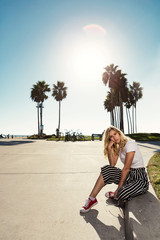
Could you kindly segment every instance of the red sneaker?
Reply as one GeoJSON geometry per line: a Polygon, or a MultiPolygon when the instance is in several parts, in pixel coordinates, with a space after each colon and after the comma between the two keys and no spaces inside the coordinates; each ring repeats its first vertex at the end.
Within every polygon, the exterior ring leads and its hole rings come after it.
{"type": "Polygon", "coordinates": [[[85,204],[80,211],[82,213],[86,213],[87,212],[94,206],[99,202],[97,201],[96,197],[94,201],[92,201],[89,197],[85,204]]]}
{"type": "Polygon", "coordinates": [[[114,199],[114,192],[108,191],[110,192],[105,193],[105,195],[107,198],[114,199]]]}

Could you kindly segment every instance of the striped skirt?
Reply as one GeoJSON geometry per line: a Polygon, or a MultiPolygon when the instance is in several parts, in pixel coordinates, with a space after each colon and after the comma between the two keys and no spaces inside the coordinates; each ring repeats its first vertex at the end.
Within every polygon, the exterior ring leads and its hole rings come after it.
{"type": "MultiPolygon", "coordinates": [[[[129,173],[122,187],[119,188],[117,196],[118,196],[118,200],[130,200],[134,197],[135,197],[144,193],[148,190],[149,184],[147,174],[145,170],[145,168],[139,168],[135,169],[131,168],[130,169],[129,173]]],[[[118,185],[120,181],[121,177],[122,170],[120,168],[109,166],[111,165],[107,165],[103,167],[102,166],[101,171],[105,185],[108,184],[114,183],[118,185]]]]}

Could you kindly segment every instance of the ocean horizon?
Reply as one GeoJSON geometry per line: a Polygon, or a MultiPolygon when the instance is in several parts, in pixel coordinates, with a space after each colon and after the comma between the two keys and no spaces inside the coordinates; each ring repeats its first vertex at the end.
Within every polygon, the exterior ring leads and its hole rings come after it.
{"type": "Polygon", "coordinates": [[[7,138],[8,138],[9,135],[9,139],[10,138],[14,137],[12,138],[21,137],[27,137],[31,135],[27,135],[23,134],[22,135],[10,134],[1,134],[0,137],[7,138]]]}

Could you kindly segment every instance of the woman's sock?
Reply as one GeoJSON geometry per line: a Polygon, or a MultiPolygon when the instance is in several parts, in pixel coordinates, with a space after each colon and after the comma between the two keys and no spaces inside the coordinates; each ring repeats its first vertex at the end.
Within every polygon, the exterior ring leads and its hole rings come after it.
{"type": "Polygon", "coordinates": [[[88,197],[93,201],[96,199],[90,196],[88,197]]]}

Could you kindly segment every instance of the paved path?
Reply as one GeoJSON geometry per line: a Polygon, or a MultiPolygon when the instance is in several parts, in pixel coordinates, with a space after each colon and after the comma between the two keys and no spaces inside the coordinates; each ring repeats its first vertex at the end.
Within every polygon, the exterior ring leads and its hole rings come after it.
{"type": "MultiPolygon", "coordinates": [[[[160,238],[160,202],[157,198],[153,189],[152,185],[150,183],[149,187],[149,191],[144,195],[139,196],[126,203],[125,208],[125,217],[126,235],[126,239],[128,240],[132,239],[133,240],[159,240],[160,238]]],[[[152,155],[158,151],[160,151],[160,142],[148,142],[144,144],[144,143],[139,142],[138,144],[141,149],[145,163],[146,167],[148,163],[148,161],[152,155]]]]}
{"type": "MultiPolygon", "coordinates": [[[[108,163],[103,156],[103,149],[102,142],[97,141],[93,142],[49,142],[42,140],[37,141],[23,140],[14,140],[2,139],[0,142],[0,240],[54,240],[70,240],[89,239],[96,240],[100,239],[117,240],[125,239],[124,234],[124,228],[123,213],[121,209],[107,203],[103,193],[111,189],[113,190],[117,187],[113,185],[105,187],[100,193],[98,197],[99,204],[87,214],[84,216],[79,215],[79,210],[90,192],[99,174],[100,167],[108,163]]],[[[147,144],[139,143],[146,164],[149,159],[160,147],[155,144],[147,144]]],[[[121,162],[118,167],[122,167],[121,162]]]]}

